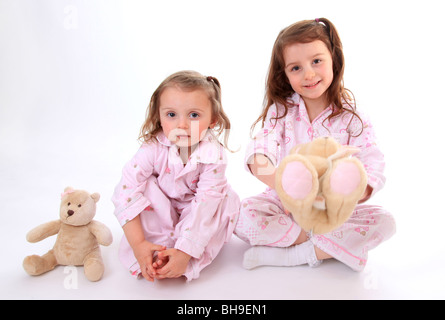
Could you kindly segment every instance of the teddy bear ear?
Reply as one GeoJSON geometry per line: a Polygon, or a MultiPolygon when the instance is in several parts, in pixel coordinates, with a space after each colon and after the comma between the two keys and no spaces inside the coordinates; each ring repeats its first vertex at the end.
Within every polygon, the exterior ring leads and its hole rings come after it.
{"type": "Polygon", "coordinates": [[[75,191],[74,190],[74,188],[70,186],[69,186],[65,188],[64,191],[66,193],[75,191]]]}
{"type": "Polygon", "coordinates": [[[92,195],[91,193],[91,197],[96,203],[98,202],[100,198],[100,194],[98,193],[93,193],[92,195]]]}

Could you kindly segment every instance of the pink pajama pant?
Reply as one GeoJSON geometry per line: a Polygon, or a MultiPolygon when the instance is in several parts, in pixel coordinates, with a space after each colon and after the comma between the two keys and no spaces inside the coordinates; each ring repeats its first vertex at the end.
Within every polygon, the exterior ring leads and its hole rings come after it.
{"type": "MultiPolygon", "coordinates": [[[[368,251],[374,248],[382,242],[390,238],[395,232],[395,222],[391,214],[379,206],[363,205],[358,205],[349,220],[337,229],[329,233],[321,235],[313,235],[310,239],[318,248],[357,271],[363,270],[367,261],[368,251]]],[[[274,190],[269,189],[265,192],[250,198],[244,199],[241,203],[240,214],[235,233],[241,239],[254,246],[259,245],[277,247],[288,247],[294,243],[302,230],[291,216],[285,214],[282,204],[274,190]]]]}

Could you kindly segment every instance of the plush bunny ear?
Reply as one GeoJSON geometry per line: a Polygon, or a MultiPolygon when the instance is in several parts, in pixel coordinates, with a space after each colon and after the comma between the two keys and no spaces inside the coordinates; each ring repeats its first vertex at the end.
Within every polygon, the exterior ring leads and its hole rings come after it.
{"type": "Polygon", "coordinates": [[[91,193],[91,198],[97,203],[100,199],[100,194],[98,193],[93,193],[92,195],[91,193]]]}
{"type": "Polygon", "coordinates": [[[337,152],[328,157],[329,161],[330,159],[331,161],[336,159],[348,157],[352,155],[360,152],[361,150],[360,148],[352,146],[341,146],[337,152]]]}
{"type": "Polygon", "coordinates": [[[299,153],[297,152],[301,149],[302,145],[303,144],[299,144],[295,146],[290,150],[291,151],[287,154],[290,155],[295,153],[299,153]]]}

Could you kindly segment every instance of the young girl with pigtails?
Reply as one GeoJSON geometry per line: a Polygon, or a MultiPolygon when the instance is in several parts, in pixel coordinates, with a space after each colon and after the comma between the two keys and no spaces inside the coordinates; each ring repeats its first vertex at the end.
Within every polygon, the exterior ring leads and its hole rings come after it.
{"type": "Polygon", "coordinates": [[[142,276],[149,281],[185,276],[188,281],[198,278],[201,271],[213,261],[225,243],[231,238],[238,216],[240,203],[239,198],[228,183],[225,174],[227,163],[226,152],[230,123],[222,107],[220,82],[214,77],[205,76],[193,71],[180,71],[166,78],[153,93],[140,134],[141,146],[132,159],[124,166],[121,179],[115,189],[112,200],[115,206],[115,214],[124,231],[119,251],[119,259],[134,277],[142,276]],[[217,138],[224,132],[223,144],[217,138]]]}
{"type": "Polygon", "coordinates": [[[261,114],[252,127],[261,121],[262,127],[248,146],[245,160],[247,169],[262,182],[267,185],[266,191],[260,194],[243,200],[240,209],[240,216],[234,233],[254,247],[245,251],[243,265],[248,270],[262,265],[277,266],[293,266],[305,264],[314,267],[319,265],[323,260],[332,258],[337,259],[356,271],[361,271],[365,267],[368,257],[368,252],[393,235],[395,231],[395,223],[391,214],[380,206],[363,204],[385,185],[384,167],[384,157],[377,145],[373,127],[369,119],[356,109],[354,96],[343,86],[344,62],[342,43],[335,27],[327,18],[301,21],[289,26],[280,32],[274,44],[266,85],[265,105],[261,114]],[[368,178],[368,185],[364,194],[349,220],[338,228],[326,234],[312,235],[301,228],[283,206],[275,190],[275,170],[279,163],[295,145],[309,142],[316,138],[331,136],[340,143],[357,147],[361,150],[356,156],[364,165],[368,178]]]}

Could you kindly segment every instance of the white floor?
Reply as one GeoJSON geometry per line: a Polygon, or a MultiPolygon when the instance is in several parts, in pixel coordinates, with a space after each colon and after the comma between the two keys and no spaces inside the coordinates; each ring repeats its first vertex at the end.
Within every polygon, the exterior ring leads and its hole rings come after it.
{"type": "MultiPolygon", "coordinates": [[[[135,280],[121,267],[116,258],[117,242],[109,248],[102,249],[106,266],[106,273],[100,282],[92,283],[85,279],[82,268],[60,267],[42,276],[30,277],[22,270],[21,261],[25,254],[36,253],[40,250],[23,245],[27,250],[10,249],[6,252],[9,258],[3,260],[0,278],[1,286],[0,299],[143,299],[154,300],[183,299],[187,300],[216,299],[265,299],[269,300],[282,299],[445,299],[443,271],[443,260],[425,257],[427,260],[417,262],[395,259],[391,261],[387,260],[388,251],[395,248],[397,240],[371,255],[371,259],[365,271],[361,273],[355,273],[337,261],[328,261],[315,270],[305,266],[288,268],[280,267],[263,267],[248,271],[241,268],[242,255],[247,246],[234,238],[223,250],[213,264],[203,271],[201,277],[197,280],[187,283],[182,279],[171,279],[150,283],[144,280],[135,280]]],[[[21,232],[16,232],[18,238],[23,238],[21,232]]]]}
{"type": "MultiPolygon", "coordinates": [[[[324,262],[320,267],[313,269],[306,266],[294,267],[262,267],[249,271],[242,268],[241,264],[243,253],[249,246],[234,236],[211,265],[203,271],[200,278],[188,283],[181,279],[170,279],[153,283],[133,279],[117,260],[118,243],[123,233],[112,213],[112,204],[109,200],[112,187],[104,185],[96,219],[107,224],[113,233],[114,243],[109,247],[101,247],[106,267],[105,275],[101,281],[92,283],[85,279],[82,267],[73,268],[60,266],[48,273],[37,277],[27,276],[21,265],[25,255],[45,253],[55,242],[54,236],[36,244],[26,243],[25,236],[28,230],[41,223],[58,218],[59,190],[51,184],[59,184],[59,176],[48,168],[44,172],[11,164],[8,169],[2,162],[3,169],[1,195],[3,221],[0,232],[2,264],[0,268],[0,299],[195,299],[393,299],[445,299],[445,286],[443,244],[438,241],[441,237],[432,224],[430,231],[417,232],[407,219],[398,219],[398,232],[394,237],[370,253],[368,264],[364,272],[356,273],[341,263],[333,260],[324,262]]],[[[72,180],[86,179],[85,175],[72,180]]],[[[99,175],[93,179],[104,178],[99,175]]],[[[26,154],[29,159],[33,154],[26,154]]]]}
{"type": "MultiPolygon", "coordinates": [[[[5,299],[184,299],[220,299],[224,300],[231,299],[380,299],[443,298],[443,281],[439,281],[441,268],[430,268],[428,273],[422,276],[416,276],[425,266],[412,266],[403,271],[395,264],[383,264],[377,255],[363,273],[355,273],[336,261],[325,262],[320,268],[314,269],[305,266],[290,268],[282,268],[264,267],[249,271],[242,269],[241,264],[242,255],[247,246],[236,239],[232,239],[212,265],[204,271],[199,279],[188,283],[181,279],[173,279],[150,283],[144,280],[134,280],[118,263],[116,257],[117,244],[103,250],[107,270],[101,282],[92,283],[85,279],[82,268],[58,267],[50,273],[36,277],[31,277],[25,274],[21,267],[22,255],[15,254],[2,269],[1,281],[2,285],[0,298],[5,299]]],[[[37,250],[29,250],[30,254],[37,250]]]]}
{"type": "Polygon", "coordinates": [[[166,2],[158,1],[62,1],[0,0],[0,202],[0,299],[445,299],[445,259],[443,185],[445,179],[443,151],[443,100],[444,48],[439,40],[442,28],[438,1],[383,1],[371,8],[352,1],[323,1],[319,6],[292,1],[255,1],[255,11],[250,2],[219,2],[217,16],[212,2],[196,1],[199,11],[183,1],[166,2]],[[151,93],[167,75],[178,70],[193,69],[219,78],[223,89],[223,105],[232,122],[231,142],[233,148],[240,147],[240,152],[230,155],[227,177],[242,199],[263,191],[263,186],[243,169],[243,158],[251,124],[259,114],[264,92],[264,82],[273,42],[280,29],[293,22],[323,16],[333,20],[341,34],[347,63],[345,85],[355,93],[359,108],[371,116],[387,161],[387,185],[370,203],[383,206],[395,215],[398,230],[394,237],[371,252],[365,272],[357,273],[336,261],[329,261],[314,269],[307,267],[263,267],[248,271],[241,267],[242,256],[248,246],[234,236],[211,265],[203,271],[200,278],[189,283],[177,278],[153,283],[133,279],[117,260],[117,250],[122,231],[113,215],[112,192],[120,177],[121,169],[138,148],[136,140],[151,93]],[[101,282],[91,283],[85,279],[82,268],[60,267],[42,276],[29,277],[22,268],[23,257],[32,254],[43,254],[53,246],[54,237],[35,244],[26,243],[25,235],[33,227],[58,217],[60,194],[67,185],[101,194],[96,219],[106,224],[113,232],[114,244],[102,248],[106,271],[101,282]]]}

